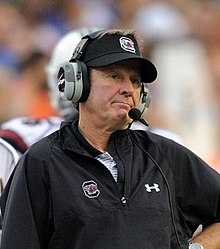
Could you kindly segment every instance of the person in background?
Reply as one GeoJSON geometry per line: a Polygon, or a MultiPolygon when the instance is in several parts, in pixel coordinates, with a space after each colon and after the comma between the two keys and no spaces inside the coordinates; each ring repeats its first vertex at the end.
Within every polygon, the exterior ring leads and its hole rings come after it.
{"type": "MultiPolygon", "coordinates": [[[[30,109],[31,116],[24,115],[12,118],[0,124],[0,136],[2,143],[0,143],[1,158],[6,158],[1,162],[0,179],[2,183],[2,190],[12,170],[15,166],[18,160],[11,160],[11,155],[17,154],[15,158],[19,158],[33,143],[50,134],[59,128],[61,122],[65,119],[70,119],[74,117],[76,110],[73,109],[73,105],[71,101],[67,101],[62,98],[57,87],[57,73],[60,65],[65,62],[68,61],[71,56],[70,50],[74,49],[80,40],[82,36],[97,29],[92,28],[82,28],[73,30],[62,37],[55,46],[47,63],[39,67],[46,75],[47,84],[42,88],[46,88],[49,95],[48,101],[43,104],[47,106],[46,110],[53,110],[44,115],[43,115],[35,110],[30,109]],[[12,147],[13,153],[11,151],[8,147],[12,147]]],[[[28,68],[28,61],[36,61],[36,58],[40,59],[43,55],[35,53],[29,60],[24,63],[28,68]]],[[[43,72],[38,71],[38,75],[43,75],[43,72]]],[[[32,83],[28,81],[28,85],[32,83]]],[[[30,94],[26,91],[26,95],[30,94]]],[[[39,102],[43,102],[42,98],[39,102]]]]}
{"type": "MultiPolygon", "coordinates": [[[[3,139],[0,138],[0,153],[1,157],[0,178],[0,196],[3,190],[3,187],[6,183],[10,175],[19,159],[19,155],[20,156],[14,148],[13,146],[12,146],[3,139]]],[[[2,225],[2,221],[1,210],[0,213],[0,245],[1,243],[1,236],[2,230],[1,232],[2,225]]]]}
{"type": "Polygon", "coordinates": [[[1,138],[0,139],[0,151],[1,159],[0,176],[1,176],[0,181],[0,194],[1,194],[3,190],[3,186],[5,186],[6,182],[14,168],[14,167],[18,161],[20,156],[19,154],[13,146],[5,140],[1,138]],[[4,166],[7,165],[6,167],[4,166]]]}
{"type": "MultiPolygon", "coordinates": [[[[8,92],[10,92],[11,101],[7,107],[9,117],[12,109],[15,116],[8,119],[0,124],[0,156],[1,160],[0,173],[0,196],[9,177],[14,169],[20,157],[27,149],[30,145],[47,135],[58,129],[62,120],[63,120],[51,106],[49,102],[48,91],[46,88],[46,84],[43,77],[46,58],[44,54],[35,51],[30,57],[26,59],[22,65],[22,73],[18,80],[12,84],[7,86],[8,92]]],[[[1,221],[0,223],[0,241],[1,239],[1,221]]],[[[1,219],[1,212],[0,214],[0,221],[1,219]]]]}
{"type": "Polygon", "coordinates": [[[8,87],[10,92],[10,97],[14,100],[9,103],[8,107],[9,111],[13,113],[13,117],[22,116],[34,118],[44,118],[50,116],[54,116],[58,113],[51,107],[50,103],[50,99],[48,95],[48,87],[46,75],[45,71],[45,67],[48,62],[48,55],[43,52],[37,50],[33,50],[26,56],[25,56],[20,64],[18,73],[14,80],[10,83],[8,87]]]}
{"type": "Polygon", "coordinates": [[[88,249],[134,248],[183,249],[192,248],[218,249],[220,244],[220,175],[190,150],[172,140],[148,131],[129,129],[134,119],[143,122],[142,117],[147,104],[144,84],[151,83],[157,78],[157,71],[153,63],[141,56],[139,49],[139,38],[130,30],[109,30],[90,34],[82,38],[69,61],[59,67],[59,90],[66,99],[72,101],[79,111],[79,116],[77,120],[64,122],[60,129],[31,146],[21,158],[9,180],[1,197],[1,206],[3,217],[3,229],[1,249],[29,248],[33,249],[48,248],[76,249],[81,248],[88,249]],[[191,237],[200,223],[206,228],[197,237],[191,237]]]}
{"type": "MultiPolygon", "coordinates": [[[[1,159],[0,176],[0,196],[4,188],[10,175],[14,169],[20,157],[33,143],[50,134],[59,128],[61,122],[65,119],[73,118],[76,112],[73,108],[72,102],[64,100],[59,93],[57,86],[57,72],[61,64],[67,61],[71,56],[70,50],[75,48],[82,36],[96,30],[93,28],[82,28],[70,31],[60,39],[52,51],[49,61],[44,59],[45,57],[42,53],[36,52],[24,61],[22,68],[29,68],[30,73],[26,73],[27,76],[22,78],[26,79],[24,84],[20,77],[19,84],[25,88],[23,84],[29,88],[31,87],[33,76],[42,75],[42,77],[46,71],[47,86],[45,86],[45,80],[35,79],[35,90],[40,88],[42,90],[34,97],[35,101],[34,108],[28,107],[29,111],[20,116],[12,118],[0,124],[0,155],[1,159]],[[44,91],[43,98],[38,99],[40,92],[44,91]],[[49,90],[49,99],[46,94],[49,90]],[[35,64],[37,64],[38,71],[36,70],[35,64]],[[36,103],[40,102],[40,106],[36,103]],[[44,63],[41,65],[41,60],[44,63]],[[29,67],[29,61],[31,65],[29,67]]],[[[30,92],[26,89],[24,94],[28,95],[30,92]]],[[[1,241],[1,228],[2,226],[0,221],[0,239],[1,241]]],[[[23,95],[25,101],[20,101],[26,106],[25,102],[27,101],[23,95]]],[[[15,110],[19,110],[18,115],[21,108],[19,107],[15,110]]],[[[0,214],[0,219],[1,221],[1,212],[0,214]]]]}

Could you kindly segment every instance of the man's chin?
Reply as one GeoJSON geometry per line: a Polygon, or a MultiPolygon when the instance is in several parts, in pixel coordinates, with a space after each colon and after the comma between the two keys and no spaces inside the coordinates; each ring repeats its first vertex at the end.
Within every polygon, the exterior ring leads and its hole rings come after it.
{"type": "Polygon", "coordinates": [[[117,120],[117,124],[118,130],[120,130],[127,129],[129,125],[132,121],[128,116],[126,113],[126,115],[122,115],[122,114],[118,116],[117,120]]]}
{"type": "Polygon", "coordinates": [[[128,115],[128,111],[130,110],[126,109],[121,109],[117,111],[117,115],[119,119],[123,120],[127,120],[129,118],[128,115]]]}

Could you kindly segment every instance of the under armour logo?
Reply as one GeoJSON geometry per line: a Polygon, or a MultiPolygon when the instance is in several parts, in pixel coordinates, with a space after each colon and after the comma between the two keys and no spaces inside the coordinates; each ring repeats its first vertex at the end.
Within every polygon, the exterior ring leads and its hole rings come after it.
{"type": "Polygon", "coordinates": [[[146,191],[148,192],[152,192],[152,190],[155,190],[156,192],[160,192],[160,189],[158,184],[154,183],[153,186],[148,185],[150,184],[145,184],[146,191]]]}

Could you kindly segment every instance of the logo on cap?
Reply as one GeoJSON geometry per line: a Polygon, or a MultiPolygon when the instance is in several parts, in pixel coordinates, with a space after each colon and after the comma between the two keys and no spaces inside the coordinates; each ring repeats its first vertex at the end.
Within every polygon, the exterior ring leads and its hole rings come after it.
{"type": "Polygon", "coordinates": [[[121,37],[119,40],[121,48],[126,51],[134,53],[136,52],[136,50],[134,46],[134,42],[129,38],[125,37],[121,37]]]}

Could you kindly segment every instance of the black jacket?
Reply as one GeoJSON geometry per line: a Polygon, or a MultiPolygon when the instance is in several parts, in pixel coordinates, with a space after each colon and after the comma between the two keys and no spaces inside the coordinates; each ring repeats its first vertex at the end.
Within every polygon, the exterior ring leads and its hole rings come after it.
{"type": "Polygon", "coordinates": [[[188,240],[199,224],[207,225],[220,221],[220,175],[208,166],[199,158],[186,148],[168,139],[150,132],[126,130],[116,132],[112,134],[109,143],[108,151],[117,163],[118,173],[118,179],[116,183],[107,168],[93,157],[100,153],[90,146],[77,132],[76,124],[67,123],[58,131],[34,144],[21,158],[2,195],[1,202],[3,217],[3,224],[2,249],[135,249],[188,249],[188,240]]]}

